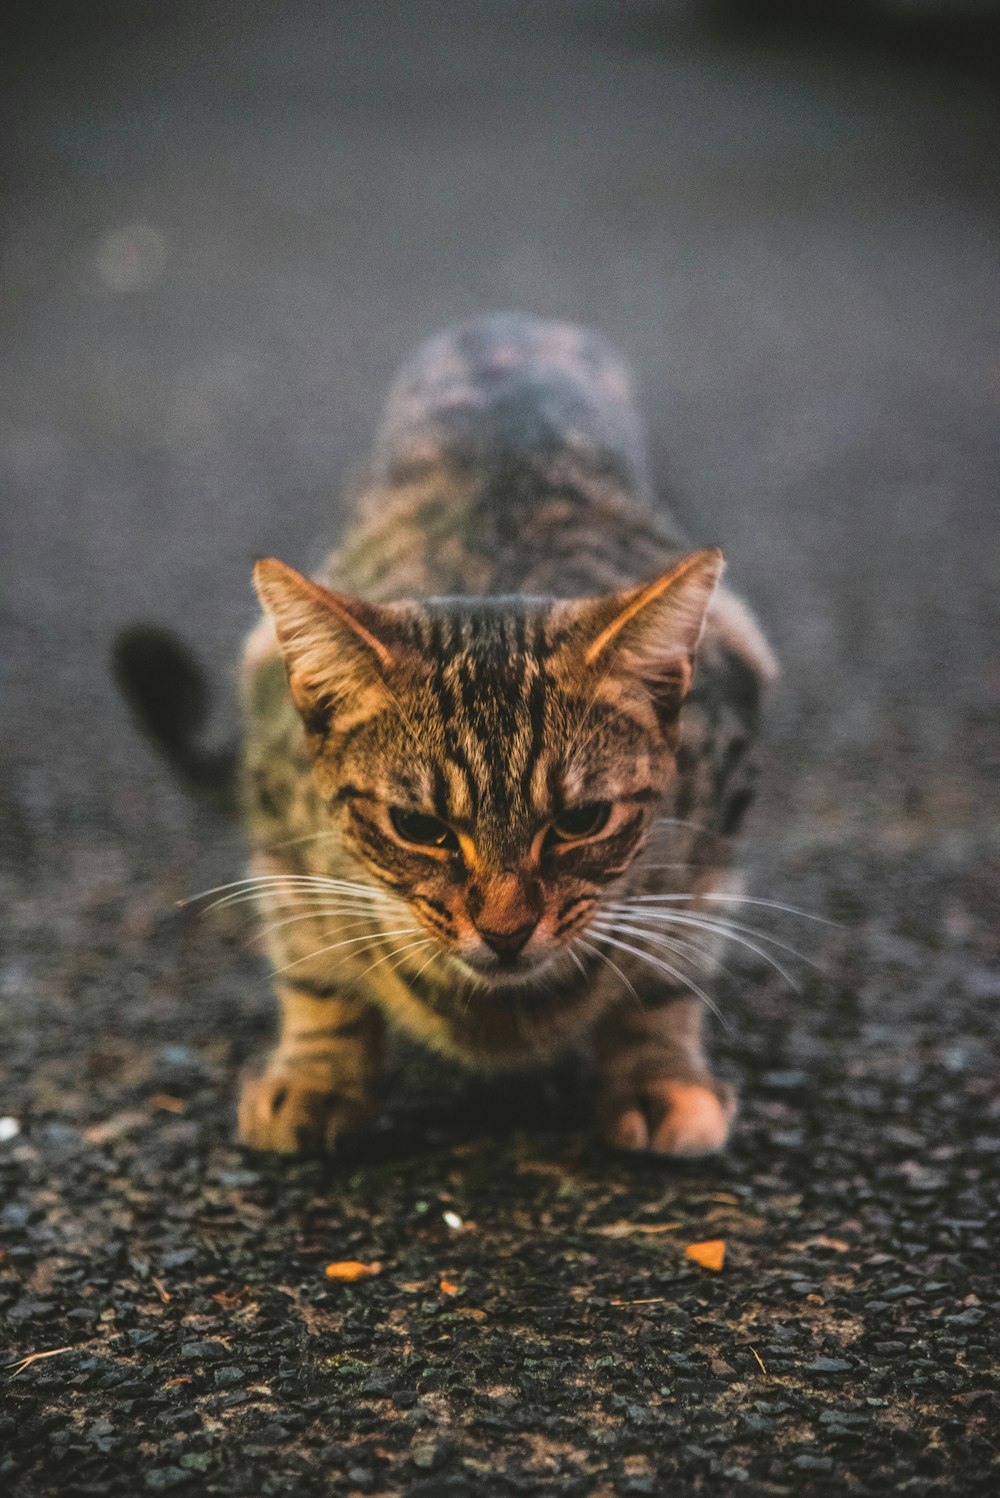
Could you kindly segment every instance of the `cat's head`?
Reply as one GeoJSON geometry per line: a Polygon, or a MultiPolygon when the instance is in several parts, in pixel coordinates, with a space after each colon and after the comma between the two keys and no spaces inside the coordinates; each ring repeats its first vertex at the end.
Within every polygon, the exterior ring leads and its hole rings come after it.
{"type": "Polygon", "coordinates": [[[659,799],[672,781],[679,710],[691,684],[694,660],[709,601],[724,564],[718,549],[695,552],[658,580],[613,595],[583,600],[514,598],[446,599],[376,605],[327,591],[274,559],[258,563],[255,578],[286,663],[292,697],[303,721],[317,785],[345,841],[377,880],[409,903],[417,920],[466,971],[498,984],[521,981],[567,951],[645,842],[659,799]]]}

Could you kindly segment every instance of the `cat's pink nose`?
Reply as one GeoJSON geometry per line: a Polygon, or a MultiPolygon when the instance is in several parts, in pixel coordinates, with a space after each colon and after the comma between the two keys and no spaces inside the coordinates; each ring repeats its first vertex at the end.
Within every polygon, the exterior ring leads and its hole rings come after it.
{"type": "Polygon", "coordinates": [[[507,931],[499,931],[478,927],[479,934],[500,958],[511,958],[517,956],[530,939],[537,925],[537,920],[533,919],[513,930],[507,931]]]}

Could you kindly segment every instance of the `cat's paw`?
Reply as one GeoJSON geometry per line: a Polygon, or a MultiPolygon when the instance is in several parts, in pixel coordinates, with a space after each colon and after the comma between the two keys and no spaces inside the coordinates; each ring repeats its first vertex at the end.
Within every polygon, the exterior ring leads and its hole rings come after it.
{"type": "Polygon", "coordinates": [[[243,1083],[238,1110],[238,1135],[241,1143],[255,1150],[285,1153],[333,1153],[343,1136],[365,1125],[372,1114],[369,1107],[334,1090],[325,1090],[301,1075],[281,1069],[274,1069],[243,1083]]]}
{"type": "Polygon", "coordinates": [[[618,1091],[607,1097],[602,1108],[602,1133],[609,1145],[622,1150],[692,1158],[716,1152],[724,1148],[736,1107],[735,1093],[725,1084],[715,1083],[711,1085],[663,1078],[638,1084],[629,1096],[618,1091]]]}

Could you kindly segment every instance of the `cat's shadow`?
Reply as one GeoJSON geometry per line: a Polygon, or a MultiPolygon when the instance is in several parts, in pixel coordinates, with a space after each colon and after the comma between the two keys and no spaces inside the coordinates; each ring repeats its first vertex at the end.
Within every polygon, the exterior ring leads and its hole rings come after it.
{"type": "MultiPolygon", "coordinates": [[[[471,1073],[403,1042],[383,1084],[383,1108],[377,1119],[365,1130],[344,1140],[333,1157],[312,1157],[310,1166],[330,1182],[355,1172],[400,1167],[464,1155],[488,1156],[497,1172],[517,1174],[516,1163],[523,1155],[599,1180],[662,1177],[666,1168],[678,1181],[703,1177],[706,1162],[614,1150],[599,1138],[595,1110],[597,1080],[592,1066],[583,1057],[571,1055],[540,1069],[528,1069],[485,1075],[471,1073]]],[[[720,1160],[714,1159],[714,1175],[720,1172],[720,1160]]]]}
{"type": "Polygon", "coordinates": [[[383,1087],[383,1109],[375,1124],[350,1142],[342,1158],[357,1166],[389,1165],[414,1157],[479,1144],[484,1147],[509,1145],[516,1136],[561,1136],[570,1148],[593,1133],[593,1080],[583,1059],[570,1057],[553,1066],[484,1075],[471,1073],[409,1047],[401,1047],[383,1087]]]}

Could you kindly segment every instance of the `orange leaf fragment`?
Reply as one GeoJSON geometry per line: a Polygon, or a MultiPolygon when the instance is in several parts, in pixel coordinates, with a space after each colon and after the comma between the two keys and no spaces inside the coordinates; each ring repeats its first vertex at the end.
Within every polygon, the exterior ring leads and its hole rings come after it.
{"type": "Polygon", "coordinates": [[[716,1272],[721,1271],[724,1264],[726,1249],[726,1241],[721,1239],[715,1239],[690,1244],[685,1249],[685,1256],[703,1268],[716,1272]]]}
{"type": "Polygon", "coordinates": [[[240,1289],[231,1293],[219,1292],[212,1295],[212,1299],[225,1308],[229,1308],[237,1305],[246,1297],[252,1294],[250,1286],[245,1285],[240,1289]]]}
{"type": "Polygon", "coordinates": [[[327,1265],[325,1269],[326,1278],[346,1283],[353,1283],[377,1276],[381,1271],[382,1267],[381,1263],[376,1262],[369,1265],[356,1261],[337,1261],[327,1265]]]}
{"type": "Polygon", "coordinates": [[[151,1106],[161,1110],[176,1114],[183,1114],[187,1109],[187,1104],[185,1100],[169,1094],[157,1093],[149,1099],[151,1106]]]}
{"type": "Polygon", "coordinates": [[[456,1295],[459,1291],[459,1286],[455,1283],[445,1279],[442,1279],[439,1284],[439,1288],[442,1293],[450,1295],[456,1295]]]}

